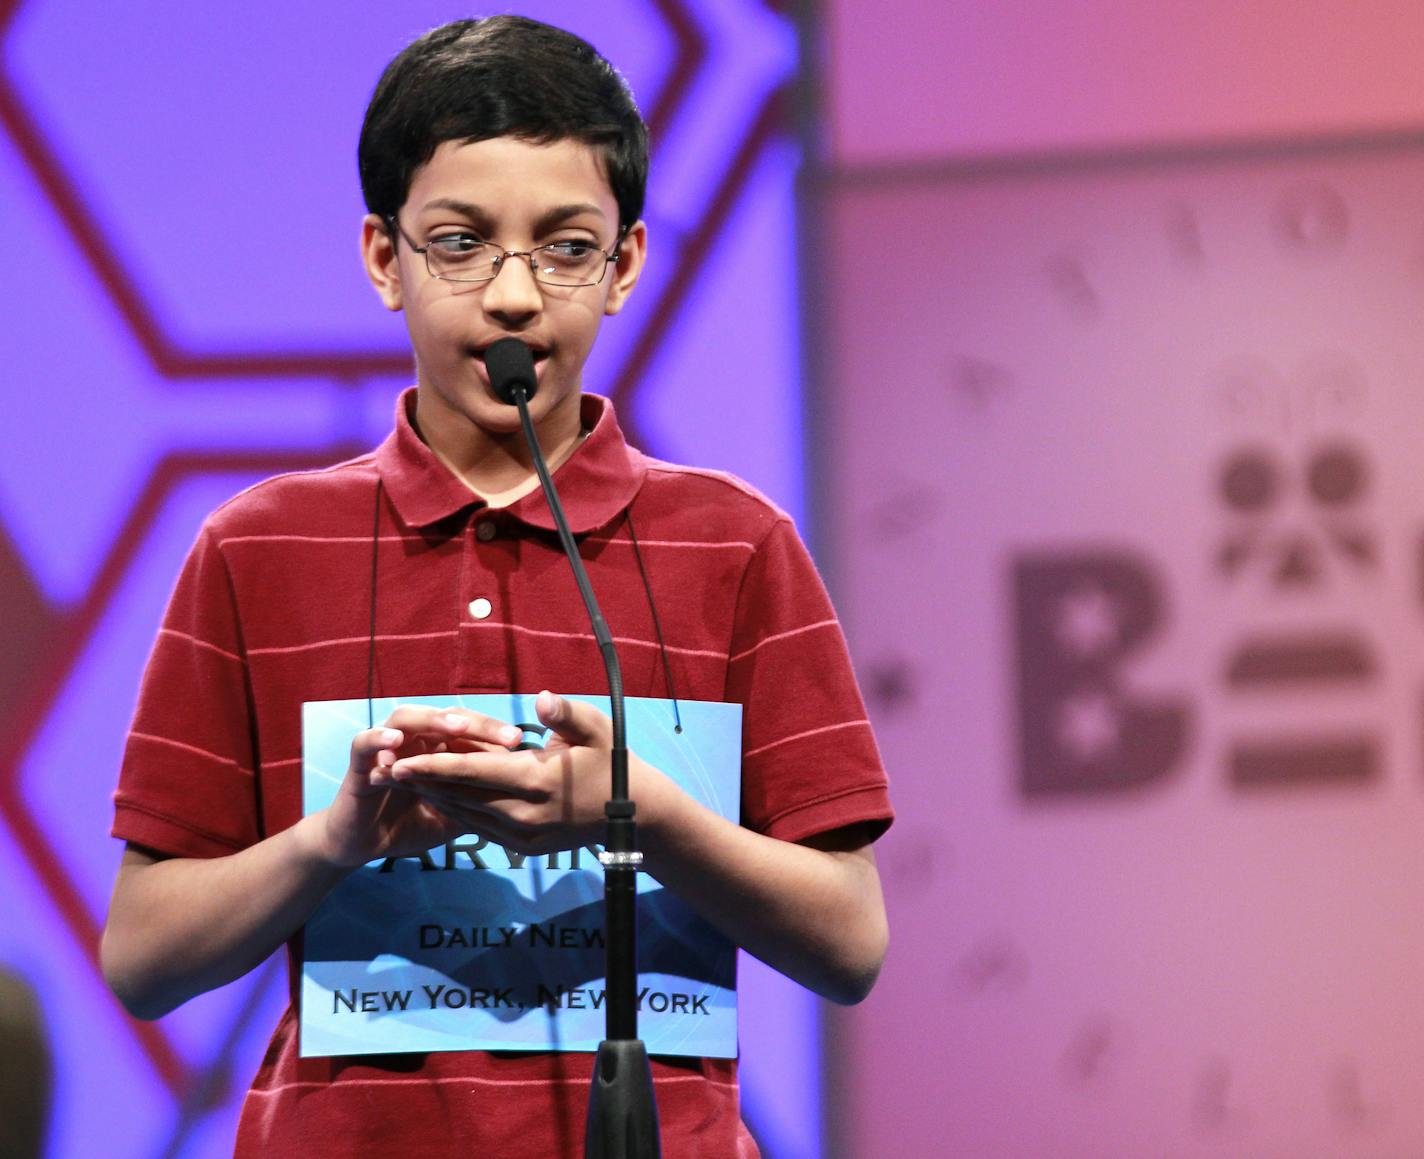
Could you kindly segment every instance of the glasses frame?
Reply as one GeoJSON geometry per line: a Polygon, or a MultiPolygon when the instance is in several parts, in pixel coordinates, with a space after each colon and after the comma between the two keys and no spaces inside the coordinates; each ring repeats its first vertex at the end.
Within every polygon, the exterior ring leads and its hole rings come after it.
{"type": "Polygon", "coordinates": [[[483,284],[494,280],[502,270],[504,262],[510,258],[524,258],[528,260],[531,276],[538,285],[566,289],[600,285],[606,276],[609,266],[618,260],[622,243],[626,238],[628,231],[623,229],[608,249],[595,248],[605,259],[595,280],[587,282],[551,282],[541,278],[536,254],[558,243],[535,247],[529,251],[503,250],[494,242],[481,242],[499,252],[492,258],[492,272],[486,276],[474,278],[454,277],[434,272],[429,254],[433,241],[419,247],[406,232],[394,214],[385,219],[389,229],[401,237],[412,252],[422,256],[429,276],[433,279],[464,285],[483,284]]]}

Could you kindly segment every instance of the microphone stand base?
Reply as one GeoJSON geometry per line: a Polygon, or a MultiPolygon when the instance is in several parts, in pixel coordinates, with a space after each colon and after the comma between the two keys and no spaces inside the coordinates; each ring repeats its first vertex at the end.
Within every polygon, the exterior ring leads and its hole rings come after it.
{"type": "Polygon", "coordinates": [[[598,1050],[590,1094],[585,1143],[585,1159],[661,1159],[660,1143],[650,1064],[642,1040],[603,1040],[598,1050]]]}

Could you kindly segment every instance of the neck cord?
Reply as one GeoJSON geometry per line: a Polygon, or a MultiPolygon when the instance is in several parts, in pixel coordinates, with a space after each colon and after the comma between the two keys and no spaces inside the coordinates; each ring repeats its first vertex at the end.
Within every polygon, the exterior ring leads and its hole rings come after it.
{"type": "Polygon", "coordinates": [[[378,473],[373,510],[369,615],[367,690],[367,728],[374,728],[373,709],[374,679],[375,671],[379,541],[380,516],[383,481],[378,473]]]}
{"type": "Polygon", "coordinates": [[[679,708],[672,675],[668,652],[647,571],[644,563],[632,518],[630,505],[625,517],[634,552],[647,598],[659,647],[669,698],[672,703],[676,733],[680,734],[682,730],[679,708]]]}

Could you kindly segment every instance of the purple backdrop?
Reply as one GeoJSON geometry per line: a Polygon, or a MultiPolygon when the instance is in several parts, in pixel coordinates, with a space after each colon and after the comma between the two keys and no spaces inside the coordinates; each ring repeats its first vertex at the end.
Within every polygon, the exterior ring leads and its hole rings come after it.
{"type": "MultiPolygon", "coordinates": [[[[1,961],[15,965],[42,993],[57,1068],[50,1155],[216,1156],[228,1153],[237,1104],[281,1003],[282,979],[273,965],[150,1026],[128,1020],[107,993],[96,969],[97,937],[119,848],[107,836],[110,794],[137,682],[172,580],[202,515],[235,490],[272,471],[332,461],[380,440],[409,369],[401,324],[378,307],[358,268],[354,141],[365,101],[383,63],[410,37],[459,13],[437,4],[266,4],[224,9],[167,2],[117,7],[80,0],[0,1],[0,190],[16,272],[5,289],[9,404],[21,435],[0,458],[0,620],[8,647],[0,675],[14,711],[0,766],[1,961]]],[[[606,330],[586,385],[616,398],[625,423],[649,452],[738,472],[797,515],[802,505],[794,234],[797,143],[782,117],[783,93],[797,72],[796,32],[785,16],[752,0],[634,0],[619,5],[529,4],[520,10],[586,35],[626,71],[654,131],[650,269],[630,309],[606,330]]],[[[746,1110],[770,1157],[820,1155],[815,1002],[754,962],[743,971],[743,1052],[746,1110]]]]}

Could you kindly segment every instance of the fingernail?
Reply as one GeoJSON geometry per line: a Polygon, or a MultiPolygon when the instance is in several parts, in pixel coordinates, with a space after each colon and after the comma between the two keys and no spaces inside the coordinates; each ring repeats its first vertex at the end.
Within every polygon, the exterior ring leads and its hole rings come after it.
{"type": "Polygon", "coordinates": [[[512,743],[518,740],[522,737],[522,731],[516,727],[511,725],[507,725],[499,729],[498,734],[499,739],[506,743],[512,743]]]}
{"type": "Polygon", "coordinates": [[[397,730],[386,728],[381,730],[378,735],[378,742],[382,745],[393,745],[398,743],[402,738],[401,733],[397,730]]]}

